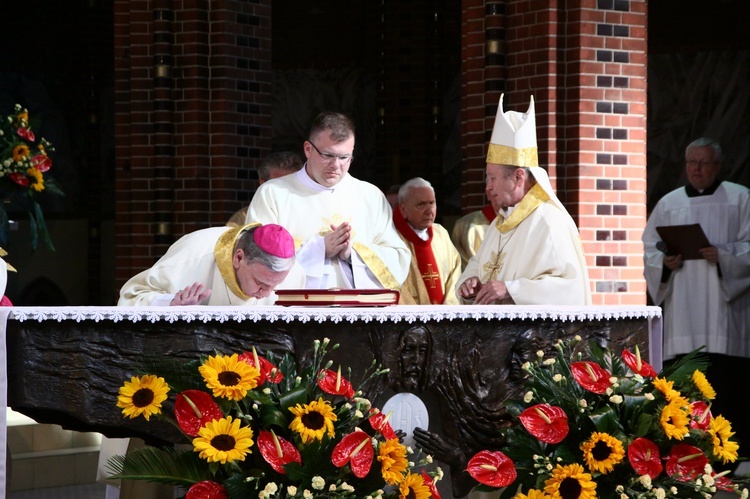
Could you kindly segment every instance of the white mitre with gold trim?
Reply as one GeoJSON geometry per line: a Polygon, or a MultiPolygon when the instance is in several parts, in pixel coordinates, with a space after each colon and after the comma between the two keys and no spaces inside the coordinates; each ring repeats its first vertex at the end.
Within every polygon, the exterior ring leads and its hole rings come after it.
{"type": "Polygon", "coordinates": [[[538,167],[538,160],[534,101],[532,95],[529,107],[526,113],[521,113],[514,111],[503,112],[503,100],[504,94],[501,94],[495,122],[488,150],[486,162],[494,164],[522,167],[538,167]]]}

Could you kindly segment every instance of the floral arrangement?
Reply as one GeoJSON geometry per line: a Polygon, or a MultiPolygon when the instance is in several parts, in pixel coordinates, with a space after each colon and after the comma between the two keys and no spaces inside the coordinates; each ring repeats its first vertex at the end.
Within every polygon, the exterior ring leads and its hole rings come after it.
{"type": "Polygon", "coordinates": [[[481,450],[468,463],[468,473],[481,484],[476,489],[493,490],[505,487],[501,497],[518,499],[667,498],[710,498],[718,490],[734,492],[747,499],[748,489],[740,490],[740,484],[713,469],[713,464],[733,462],[738,458],[738,445],[732,438],[731,424],[723,416],[711,414],[711,402],[717,395],[705,376],[706,361],[695,351],[658,373],[635,352],[625,350],[619,355],[592,342],[585,344],[577,337],[570,341],[556,343],[556,356],[547,358],[541,350],[534,362],[523,364],[528,375],[523,399],[506,403],[510,413],[521,422],[503,431],[507,442],[502,451],[481,450]]]}
{"type": "MultiPolygon", "coordinates": [[[[46,139],[40,137],[38,142],[29,119],[28,110],[16,103],[13,114],[0,118],[0,191],[9,204],[18,204],[28,213],[31,226],[31,248],[36,249],[40,237],[46,246],[52,251],[54,250],[45,222],[42,210],[34,196],[44,191],[58,195],[64,195],[53,179],[44,175],[52,168],[52,161],[48,154],[55,149],[46,139]]],[[[3,203],[0,203],[0,244],[7,246],[9,235],[9,219],[3,203]]]]}
{"type": "MultiPolygon", "coordinates": [[[[322,365],[330,342],[315,340],[311,364],[298,373],[294,359],[287,354],[277,362],[271,351],[264,358],[254,348],[241,354],[207,356],[187,364],[163,359],[145,371],[150,373],[134,376],[120,388],[117,404],[125,417],[165,418],[174,423],[191,443],[188,449],[146,447],[111,459],[108,463],[114,478],[148,480],[187,488],[186,499],[258,498],[397,498],[440,498],[434,483],[442,477],[440,469],[428,472],[423,467],[432,462],[430,456],[418,455],[403,445],[383,413],[374,408],[340,371],[331,371],[331,360],[322,365]],[[161,408],[172,404],[173,418],[164,414],[161,408]],[[170,392],[177,392],[172,401],[170,392]],[[164,377],[152,373],[164,372],[164,377]]],[[[374,361],[361,383],[388,371],[376,368],[374,361]]]]}

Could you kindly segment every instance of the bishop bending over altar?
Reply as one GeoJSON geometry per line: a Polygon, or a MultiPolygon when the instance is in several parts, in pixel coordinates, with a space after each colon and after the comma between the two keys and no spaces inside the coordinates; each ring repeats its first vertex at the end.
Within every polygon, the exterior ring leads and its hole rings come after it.
{"type": "Polygon", "coordinates": [[[592,302],[587,268],[578,230],[575,223],[554,193],[545,170],[538,166],[534,107],[533,96],[527,113],[503,112],[503,95],[501,97],[488,152],[486,169],[487,193],[501,207],[498,216],[492,221],[476,254],[471,258],[459,279],[457,294],[465,303],[484,304],[502,304],[587,305],[592,302]]]}

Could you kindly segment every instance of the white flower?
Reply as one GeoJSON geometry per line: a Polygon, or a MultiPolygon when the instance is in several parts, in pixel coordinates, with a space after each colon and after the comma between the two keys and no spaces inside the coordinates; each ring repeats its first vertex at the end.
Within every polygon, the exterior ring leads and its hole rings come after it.
{"type": "Polygon", "coordinates": [[[433,462],[433,457],[430,455],[426,455],[425,460],[428,464],[434,463],[433,462]]]}
{"type": "Polygon", "coordinates": [[[639,383],[643,383],[644,381],[644,380],[643,376],[639,374],[635,374],[633,377],[634,380],[639,383]]]}
{"type": "Polygon", "coordinates": [[[713,486],[715,482],[714,478],[710,475],[706,474],[702,476],[704,483],[709,487],[713,486]]]}
{"type": "Polygon", "coordinates": [[[293,497],[294,496],[297,494],[297,487],[292,485],[289,485],[287,488],[287,496],[293,497]]]}
{"type": "Polygon", "coordinates": [[[628,495],[624,493],[622,494],[620,494],[620,499],[628,499],[628,495]]]}
{"type": "Polygon", "coordinates": [[[548,359],[543,360],[543,364],[547,366],[554,365],[556,361],[556,359],[552,358],[548,359]]]}
{"type": "Polygon", "coordinates": [[[652,483],[651,478],[648,474],[639,476],[639,480],[644,487],[649,490],[652,488],[652,483]]]}
{"type": "Polygon", "coordinates": [[[677,495],[678,491],[678,489],[674,486],[673,485],[670,489],[670,493],[673,495],[677,495]]]}
{"type": "Polygon", "coordinates": [[[618,379],[617,377],[613,376],[612,376],[609,378],[610,384],[614,384],[617,383],[618,379]]]}
{"type": "Polygon", "coordinates": [[[265,486],[264,491],[267,496],[271,496],[275,494],[278,490],[278,486],[274,482],[270,482],[265,486]]]}
{"type": "Polygon", "coordinates": [[[540,359],[544,357],[544,352],[542,350],[538,350],[536,353],[537,357],[541,358],[540,359]]]}
{"type": "Polygon", "coordinates": [[[525,371],[529,371],[531,367],[531,366],[530,362],[526,361],[528,362],[524,362],[524,364],[522,364],[522,369],[525,371]]]}
{"type": "Polygon", "coordinates": [[[740,496],[740,499],[748,499],[749,495],[748,489],[746,488],[744,488],[740,496]]]}
{"type": "Polygon", "coordinates": [[[587,401],[584,399],[580,399],[579,402],[579,406],[584,408],[587,407],[587,401]]]}
{"type": "Polygon", "coordinates": [[[647,400],[652,401],[656,398],[654,396],[652,393],[648,392],[644,394],[644,396],[647,400]]]}
{"type": "Polygon", "coordinates": [[[264,491],[260,491],[258,495],[258,498],[261,499],[265,499],[266,497],[266,492],[264,491]]]}
{"type": "Polygon", "coordinates": [[[268,395],[273,391],[269,388],[267,387],[262,390],[263,394],[268,395]]]}
{"type": "Polygon", "coordinates": [[[307,489],[306,488],[303,492],[303,498],[306,499],[313,499],[313,494],[307,489]]]}
{"type": "Polygon", "coordinates": [[[608,387],[605,392],[608,396],[612,395],[613,391],[614,390],[610,387],[608,387]]]}
{"type": "Polygon", "coordinates": [[[329,491],[331,492],[335,492],[337,488],[335,484],[331,484],[329,487],[329,491]]]}
{"type": "Polygon", "coordinates": [[[582,341],[582,339],[580,335],[575,335],[574,338],[575,341],[578,342],[582,341]]]}
{"type": "Polygon", "coordinates": [[[624,487],[621,485],[617,485],[615,490],[616,490],[617,493],[621,493],[624,492],[624,487]]]}
{"type": "Polygon", "coordinates": [[[658,499],[665,499],[666,495],[666,491],[662,488],[657,488],[653,490],[655,498],[658,499]]]}
{"type": "Polygon", "coordinates": [[[610,402],[611,402],[615,404],[619,404],[623,402],[623,397],[620,395],[617,394],[613,395],[609,398],[610,402]]]}
{"type": "Polygon", "coordinates": [[[364,417],[363,413],[359,410],[356,410],[354,414],[355,417],[358,418],[364,418],[364,417]]]}
{"type": "Polygon", "coordinates": [[[346,408],[348,410],[352,408],[352,405],[348,402],[344,404],[344,408],[346,408]]]}
{"type": "Polygon", "coordinates": [[[413,449],[409,446],[407,446],[406,449],[407,454],[411,454],[410,455],[414,453],[413,449]]]}
{"type": "Polygon", "coordinates": [[[295,387],[298,387],[301,383],[302,380],[301,377],[297,376],[295,379],[295,387]]]}
{"type": "Polygon", "coordinates": [[[347,492],[354,492],[354,487],[350,485],[345,482],[342,482],[341,486],[340,484],[340,489],[347,492]]]}
{"type": "Polygon", "coordinates": [[[325,486],[325,480],[320,476],[314,476],[312,479],[311,484],[312,482],[312,488],[318,490],[323,490],[325,486]]]}
{"type": "MultiPolygon", "coordinates": [[[[437,470],[437,474],[435,478],[435,481],[438,481],[443,479],[444,475],[442,468],[438,467],[437,470]]],[[[747,490],[748,489],[745,489],[745,493],[747,490]]],[[[744,497],[747,498],[747,496],[744,497]]]]}
{"type": "Polygon", "coordinates": [[[562,375],[558,373],[553,376],[553,380],[556,382],[560,382],[562,379],[562,375]]]}
{"type": "Polygon", "coordinates": [[[529,391],[524,395],[523,400],[525,403],[530,403],[533,399],[533,392],[531,391],[529,391]]]}

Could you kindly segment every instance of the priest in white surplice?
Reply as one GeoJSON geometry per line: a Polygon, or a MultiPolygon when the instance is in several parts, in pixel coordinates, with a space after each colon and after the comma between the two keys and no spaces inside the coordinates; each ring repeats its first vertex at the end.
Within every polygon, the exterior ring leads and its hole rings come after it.
{"type": "Polygon", "coordinates": [[[711,139],[701,138],[688,145],[685,153],[687,185],[665,195],[654,208],[643,234],[645,274],[649,292],[655,304],[664,306],[664,358],[669,359],[704,346],[711,363],[707,374],[718,395],[713,413],[723,412],[736,429],[741,455],[745,455],[750,444],[750,425],[746,424],[750,405],[747,397],[740,395],[746,388],[745,377],[750,370],[750,192],[746,187],[718,179],[722,161],[722,152],[718,143],[711,139]],[[663,247],[668,254],[656,248],[661,240],[655,227],[699,223],[711,245],[700,250],[702,258],[686,260],[663,247]]]}
{"type": "Polygon", "coordinates": [[[502,95],[488,152],[486,167],[488,190],[502,208],[489,227],[476,255],[472,257],[459,280],[458,294],[465,302],[479,304],[512,304],[587,305],[592,302],[587,268],[577,227],[554,193],[545,171],[538,165],[533,97],[527,113],[503,112],[502,95]]]}
{"type": "Polygon", "coordinates": [[[384,194],[372,184],[357,179],[348,174],[355,142],[354,123],[341,113],[323,112],[315,120],[303,149],[308,160],[303,168],[294,174],[266,182],[258,188],[249,206],[247,220],[279,224],[287,228],[294,238],[297,249],[297,261],[305,268],[307,288],[322,289],[334,288],[357,289],[378,288],[399,289],[409,271],[410,253],[394,228],[391,216],[392,212],[384,194]]]}
{"type": "Polygon", "coordinates": [[[186,235],[173,244],[161,258],[150,268],[134,276],[121,288],[118,306],[243,305],[271,305],[276,301],[275,289],[304,287],[304,270],[295,262],[293,241],[290,234],[281,226],[273,224],[261,225],[256,223],[238,227],[216,227],[199,230],[186,235]]]}

